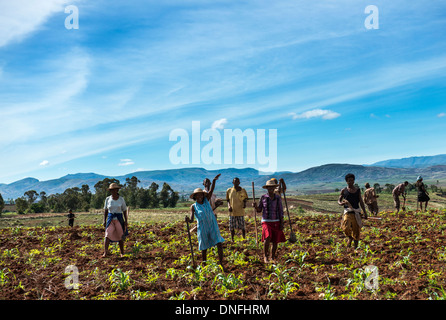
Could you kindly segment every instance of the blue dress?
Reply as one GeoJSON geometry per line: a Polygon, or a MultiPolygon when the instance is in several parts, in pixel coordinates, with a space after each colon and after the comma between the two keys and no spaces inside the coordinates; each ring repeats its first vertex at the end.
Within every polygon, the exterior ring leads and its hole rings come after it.
{"type": "Polygon", "coordinates": [[[199,250],[205,250],[209,248],[214,246],[219,243],[224,242],[224,240],[220,234],[219,228],[214,214],[209,202],[207,198],[205,197],[202,205],[195,201],[194,208],[194,214],[197,219],[197,236],[199,244],[199,250]]]}

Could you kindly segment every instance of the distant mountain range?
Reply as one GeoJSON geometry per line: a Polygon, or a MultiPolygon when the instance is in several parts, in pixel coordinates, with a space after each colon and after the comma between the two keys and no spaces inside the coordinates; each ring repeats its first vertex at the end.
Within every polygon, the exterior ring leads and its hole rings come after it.
{"type": "Polygon", "coordinates": [[[442,165],[446,165],[446,154],[440,154],[442,155],[430,156],[423,156],[411,157],[399,159],[393,159],[377,162],[369,166],[374,166],[392,168],[425,168],[433,166],[442,165]]]}
{"type": "Polygon", "coordinates": [[[222,174],[217,184],[216,193],[223,196],[226,189],[232,186],[233,177],[239,177],[242,185],[251,195],[251,182],[255,182],[256,192],[260,192],[261,187],[269,178],[274,177],[278,179],[283,178],[287,184],[287,188],[290,193],[319,193],[332,191],[345,185],[344,176],[350,172],[355,174],[357,183],[363,186],[367,181],[371,184],[378,183],[382,185],[389,183],[397,184],[406,180],[414,183],[418,175],[423,176],[425,182],[435,184],[437,180],[446,181],[446,154],[430,157],[417,157],[383,161],[370,165],[334,164],[328,164],[310,168],[300,172],[278,172],[272,175],[259,175],[258,171],[252,168],[236,169],[207,170],[202,168],[187,168],[164,170],[140,171],[120,176],[111,177],[92,173],[84,173],[70,174],[58,179],[40,181],[34,178],[27,178],[8,184],[0,184],[0,192],[5,200],[10,199],[15,199],[23,195],[27,190],[34,190],[38,192],[45,191],[47,195],[59,193],[63,193],[67,188],[80,187],[85,184],[89,185],[92,192],[94,192],[94,185],[105,178],[116,178],[124,185],[126,179],[135,176],[142,182],[138,186],[147,187],[153,182],[157,182],[161,186],[165,181],[175,190],[183,194],[189,194],[194,188],[201,187],[203,179],[207,177],[211,179],[218,173],[222,174]],[[387,166],[377,165],[381,163],[387,166]]]}

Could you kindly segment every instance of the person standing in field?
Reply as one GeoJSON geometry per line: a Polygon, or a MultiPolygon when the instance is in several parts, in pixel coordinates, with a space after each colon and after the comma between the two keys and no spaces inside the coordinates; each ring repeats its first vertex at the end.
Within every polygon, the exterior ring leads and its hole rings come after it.
{"type": "Polygon", "coordinates": [[[124,254],[124,240],[128,233],[128,210],[124,198],[119,195],[119,190],[121,187],[115,183],[111,183],[108,189],[110,191],[111,195],[106,198],[104,206],[104,225],[105,229],[104,252],[103,257],[106,257],[108,253],[108,249],[110,242],[118,242],[122,258],[124,254]]]}
{"type": "Polygon", "coordinates": [[[395,213],[398,213],[400,209],[400,201],[399,196],[402,195],[405,200],[405,188],[408,184],[408,181],[404,181],[406,182],[399,184],[393,189],[392,194],[393,197],[395,210],[396,210],[395,213]]]}
{"type": "Polygon", "coordinates": [[[415,184],[415,188],[416,187],[418,191],[417,198],[417,211],[418,209],[418,201],[420,204],[420,209],[423,213],[423,201],[425,204],[425,209],[427,212],[427,206],[430,199],[429,194],[426,190],[425,184],[423,182],[423,178],[420,176],[418,176],[417,181],[415,184]]]}
{"type": "Polygon", "coordinates": [[[341,223],[341,227],[344,233],[348,238],[347,247],[351,247],[352,239],[354,242],[354,248],[356,249],[358,246],[360,238],[360,231],[363,226],[361,216],[361,208],[364,214],[364,219],[367,219],[367,215],[362,197],[361,196],[361,189],[355,186],[355,175],[350,173],[345,176],[345,180],[348,186],[342,189],[338,201],[338,205],[344,206],[344,210],[341,223]]]}
{"type": "Polygon", "coordinates": [[[185,221],[191,223],[196,216],[197,220],[197,236],[199,244],[199,250],[202,251],[202,257],[203,261],[207,261],[207,249],[208,249],[216,245],[220,264],[223,268],[223,248],[222,244],[224,240],[220,233],[217,221],[209,201],[211,199],[215,186],[215,184],[221,174],[218,174],[213,180],[209,192],[205,192],[200,188],[196,188],[190,196],[191,199],[195,200],[195,203],[190,206],[190,217],[186,216],[185,221]]]}
{"type": "MultiPolygon", "coordinates": [[[[212,209],[216,218],[217,218],[216,209],[223,204],[223,200],[219,198],[216,198],[216,196],[213,192],[211,198],[209,201],[212,209]]],[[[211,185],[211,183],[210,179],[206,178],[203,180],[203,184],[204,188],[203,191],[209,193],[211,185]]],[[[197,226],[195,226],[189,230],[192,232],[196,230],[197,226]]]]}
{"type": "Polygon", "coordinates": [[[245,239],[245,215],[246,201],[248,200],[248,196],[246,190],[240,186],[240,181],[237,177],[233,179],[233,187],[227,189],[226,195],[226,199],[228,203],[229,217],[229,226],[231,234],[231,239],[233,243],[234,241],[235,229],[239,229],[243,231],[242,232],[243,239],[245,239]]]}
{"type": "Polygon", "coordinates": [[[271,263],[272,261],[274,263],[277,257],[276,254],[279,243],[286,241],[283,229],[283,209],[281,197],[275,193],[275,189],[279,186],[273,180],[269,180],[262,188],[267,189],[267,193],[261,196],[259,201],[259,205],[254,201],[252,205],[256,210],[258,212],[262,212],[262,240],[264,243],[264,262],[267,263],[271,260],[269,255],[271,244],[272,243],[271,263]]]}
{"type": "Polygon", "coordinates": [[[379,211],[378,207],[377,198],[380,196],[376,194],[376,193],[375,189],[367,182],[365,185],[366,191],[365,189],[364,196],[364,202],[367,206],[369,210],[370,213],[375,216],[377,215],[379,211]]]}
{"type": "Polygon", "coordinates": [[[68,223],[70,227],[73,227],[74,223],[75,216],[72,211],[73,210],[69,209],[67,217],[68,219],[68,223]]]}

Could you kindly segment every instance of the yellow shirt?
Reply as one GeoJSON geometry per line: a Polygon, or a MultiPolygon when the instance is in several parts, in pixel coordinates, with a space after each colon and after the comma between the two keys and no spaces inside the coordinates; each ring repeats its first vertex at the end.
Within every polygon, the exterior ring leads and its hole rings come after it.
{"type": "Polygon", "coordinates": [[[240,192],[236,190],[235,187],[230,187],[232,188],[227,189],[226,196],[226,200],[228,201],[232,208],[232,212],[228,212],[230,216],[243,216],[245,215],[245,211],[243,207],[245,199],[249,199],[247,193],[245,189],[241,188],[240,192]]]}

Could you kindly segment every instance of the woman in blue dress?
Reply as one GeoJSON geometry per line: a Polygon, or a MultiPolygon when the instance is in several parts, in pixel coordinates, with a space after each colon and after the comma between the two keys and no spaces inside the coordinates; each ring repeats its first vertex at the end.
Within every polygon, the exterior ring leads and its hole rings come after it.
{"type": "Polygon", "coordinates": [[[202,257],[203,261],[207,261],[207,249],[217,245],[219,260],[220,263],[223,267],[223,249],[222,244],[225,240],[221,236],[216,218],[210,204],[210,200],[212,196],[216,181],[220,175],[219,173],[212,181],[211,189],[207,193],[200,188],[195,189],[193,193],[189,197],[195,201],[195,203],[191,205],[190,209],[191,213],[190,217],[185,216],[186,222],[192,222],[195,216],[197,220],[197,236],[199,244],[199,248],[202,252],[202,257]]]}

